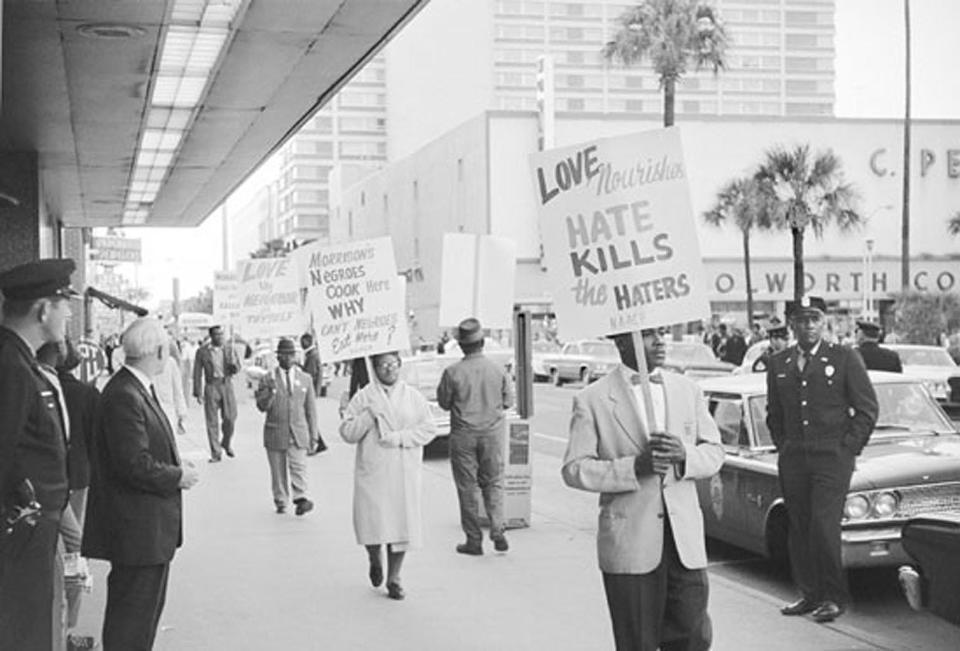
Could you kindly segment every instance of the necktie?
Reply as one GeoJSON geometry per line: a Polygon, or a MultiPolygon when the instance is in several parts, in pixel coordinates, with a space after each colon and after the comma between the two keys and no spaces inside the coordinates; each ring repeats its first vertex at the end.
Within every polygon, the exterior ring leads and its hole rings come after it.
{"type": "Polygon", "coordinates": [[[289,370],[288,370],[284,372],[284,374],[286,387],[288,394],[292,394],[292,390],[290,380],[290,374],[289,370]]]}
{"type": "Polygon", "coordinates": [[[798,367],[801,372],[803,372],[807,359],[807,355],[800,349],[798,357],[798,367]]]}
{"type": "Polygon", "coordinates": [[[155,387],[152,383],[150,386],[150,392],[152,397],[157,405],[160,405],[160,402],[158,398],[157,394],[155,390],[155,387]]]}

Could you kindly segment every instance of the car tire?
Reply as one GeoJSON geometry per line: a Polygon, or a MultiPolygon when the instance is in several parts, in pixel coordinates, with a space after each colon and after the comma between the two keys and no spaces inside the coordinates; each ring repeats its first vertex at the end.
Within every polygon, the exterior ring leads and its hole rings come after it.
{"type": "Polygon", "coordinates": [[[558,368],[551,368],[550,371],[550,380],[553,385],[558,387],[562,385],[563,381],[560,376],[558,368]]]}
{"type": "Polygon", "coordinates": [[[590,383],[590,372],[588,368],[584,367],[580,369],[579,376],[579,380],[581,384],[586,385],[590,383]]]}

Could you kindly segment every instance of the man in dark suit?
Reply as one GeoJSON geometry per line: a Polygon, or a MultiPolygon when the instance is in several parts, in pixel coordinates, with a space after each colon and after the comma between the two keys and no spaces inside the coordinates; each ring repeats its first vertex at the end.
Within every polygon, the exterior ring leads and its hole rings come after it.
{"type": "Polygon", "coordinates": [[[76,269],[73,260],[50,260],[22,264],[0,274],[0,289],[3,293],[2,320],[0,327],[0,648],[21,651],[49,651],[54,645],[53,607],[57,572],[63,576],[56,557],[59,522],[68,498],[66,429],[56,388],[40,369],[34,353],[45,343],[62,341],[71,311],[68,299],[77,295],[70,287],[70,274],[76,269]]]}
{"type": "Polygon", "coordinates": [[[820,623],[832,621],[842,614],[847,598],[841,555],[841,517],[856,458],[867,443],[878,416],[878,402],[862,360],[854,350],[822,340],[825,306],[821,298],[805,297],[789,317],[798,343],[771,358],[767,374],[768,411],[767,424],[774,444],[779,454],[778,466],[781,488],[788,515],[788,544],[792,573],[802,598],[780,609],[784,615],[811,614],[820,623]]]}
{"type": "Polygon", "coordinates": [[[162,372],[168,353],[167,334],[157,319],[143,318],[134,322],[125,332],[122,339],[126,362],[104,388],[101,404],[101,424],[94,441],[94,459],[88,509],[83,538],[83,556],[111,561],[111,569],[107,583],[107,600],[102,636],[104,651],[134,651],[151,650],[164,604],[170,563],[176,550],[182,543],[182,490],[192,487],[198,481],[198,474],[191,464],[181,464],[172,428],[155,394],[151,379],[162,372]]]}
{"type": "MultiPolygon", "coordinates": [[[[300,366],[310,377],[314,392],[314,397],[321,397],[326,395],[326,389],[322,383],[323,369],[319,353],[311,333],[306,333],[301,336],[300,341],[305,361],[300,366]]],[[[310,441],[308,454],[313,455],[325,451],[327,447],[318,429],[316,429],[316,440],[310,441]]]]}
{"type": "Polygon", "coordinates": [[[895,352],[879,345],[881,332],[880,326],[876,323],[866,320],[860,320],[856,321],[858,345],[857,349],[860,354],[867,369],[903,373],[902,364],[899,355],[895,352]]]}
{"type": "Polygon", "coordinates": [[[219,462],[224,451],[229,458],[235,456],[231,444],[237,413],[236,400],[232,384],[232,376],[238,372],[240,367],[233,347],[224,345],[222,326],[212,326],[209,330],[210,341],[199,348],[196,354],[194,365],[193,395],[204,408],[205,419],[212,462],[219,462]],[[218,421],[218,414],[222,423],[222,440],[218,421]]]}

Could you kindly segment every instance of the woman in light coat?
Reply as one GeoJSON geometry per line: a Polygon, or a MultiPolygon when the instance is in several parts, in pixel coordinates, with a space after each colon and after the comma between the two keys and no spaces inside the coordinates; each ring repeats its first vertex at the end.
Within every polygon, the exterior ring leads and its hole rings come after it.
{"type": "Polygon", "coordinates": [[[420,392],[399,379],[400,358],[396,352],[377,355],[371,359],[376,378],[355,394],[344,412],[340,435],[346,442],[357,444],[353,512],[355,533],[358,543],[366,546],[369,558],[369,577],[375,588],[384,581],[380,545],[387,544],[387,589],[390,599],[404,599],[399,575],[406,549],[419,546],[421,537],[421,494],[422,450],[435,436],[435,426],[426,400],[420,392]]]}

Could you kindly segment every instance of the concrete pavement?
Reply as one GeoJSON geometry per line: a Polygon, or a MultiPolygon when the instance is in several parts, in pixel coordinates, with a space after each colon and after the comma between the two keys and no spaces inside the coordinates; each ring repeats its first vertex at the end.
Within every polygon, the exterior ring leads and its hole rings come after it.
{"type": "MultiPolygon", "coordinates": [[[[201,410],[193,404],[189,434],[178,438],[183,458],[193,459],[202,470],[201,483],[185,494],[185,544],[173,562],[168,598],[155,648],[165,651],[364,649],[416,650],[431,649],[478,650],[496,649],[593,651],[614,648],[595,553],[596,496],[566,488],[560,481],[557,458],[534,453],[533,526],[508,532],[511,550],[497,555],[487,541],[482,558],[456,554],[453,547],[462,540],[455,492],[446,458],[426,460],[423,487],[424,547],[408,554],[402,576],[408,599],[397,603],[369,585],[365,550],[354,542],[352,514],[353,449],[338,438],[336,400],[320,399],[321,420],[329,451],[309,459],[311,490],[317,508],[306,516],[275,515],[269,488],[269,475],[260,432],[262,419],[243,390],[235,445],[237,457],[208,465],[201,410]]],[[[842,624],[822,626],[803,618],[782,618],[772,598],[713,574],[711,578],[710,612],[714,623],[714,649],[795,649],[842,650],[892,648],[842,624]]],[[[96,583],[93,594],[85,596],[78,631],[100,637],[108,565],[95,562],[96,583]]]]}

